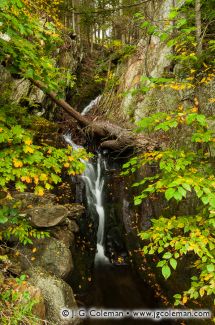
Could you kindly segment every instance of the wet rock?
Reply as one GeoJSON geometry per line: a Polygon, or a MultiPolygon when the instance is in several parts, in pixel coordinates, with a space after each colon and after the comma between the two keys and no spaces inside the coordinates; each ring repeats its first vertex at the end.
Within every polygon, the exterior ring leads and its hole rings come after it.
{"type": "Polygon", "coordinates": [[[20,254],[19,259],[20,266],[22,271],[26,270],[32,266],[36,266],[43,267],[47,271],[63,279],[67,278],[70,273],[72,272],[73,268],[73,262],[71,253],[68,247],[62,242],[53,238],[44,238],[46,239],[34,240],[33,246],[28,245],[20,248],[19,250],[20,254]]]}
{"type": "Polygon", "coordinates": [[[49,205],[37,206],[36,206],[27,210],[27,213],[30,218],[30,221],[33,226],[40,227],[44,228],[43,227],[47,228],[55,226],[63,222],[67,217],[69,213],[68,209],[62,205],[58,205],[48,204],[49,205]]]}
{"type": "Polygon", "coordinates": [[[62,308],[74,309],[78,307],[77,306],[72,289],[69,285],[60,279],[55,276],[53,276],[48,273],[42,268],[32,268],[27,271],[30,277],[29,282],[41,290],[43,296],[45,301],[46,311],[46,318],[51,324],[56,325],[76,325],[80,324],[80,320],[77,319],[63,320],[60,315],[60,312],[62,308]]]}

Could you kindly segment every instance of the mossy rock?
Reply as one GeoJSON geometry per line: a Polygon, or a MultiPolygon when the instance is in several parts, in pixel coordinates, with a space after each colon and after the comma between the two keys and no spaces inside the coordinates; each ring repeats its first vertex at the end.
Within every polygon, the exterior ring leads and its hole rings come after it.
{"type": "Polygon", "coordinates": [[[56,131],[60,128],[59,127],[56,123],[48,121],[48,120],[40,116],[33,116],[32,119],[31,129],[34,131],[41,133],[49,133],[58,132],[56,131]]]}

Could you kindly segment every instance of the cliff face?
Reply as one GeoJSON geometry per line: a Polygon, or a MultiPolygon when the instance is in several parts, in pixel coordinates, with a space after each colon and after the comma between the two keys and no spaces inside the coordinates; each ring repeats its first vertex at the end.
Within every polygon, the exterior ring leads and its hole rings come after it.
{"type": "MultiPolygon", "coordinates": [[[[148,85],[148,81],[143,80],[144,77],[151,77],[153,78],[170,77],[182,68],[177,63],[176,66],[170,57],[172,53],[171,47],[167,46],[166,42],[162,41],[156,36],[146,36],[139,41],[135,54],[132,55],[127,62],[119,66],[116,73],[118,80],[118,86],[111,92],[105,93],[106,102],[103,100],[106,104],[106,110],[109,117],[119,116],[121,119],[133,122],[157,112],[164,112],[174,111],[182,103],[187,107],[192,107],[194,94],[192,90],[176,90],[169,88],[165,88],[161,89],[157,87],[149,90],[145,93],[139,91],[140,88],[148,85]]],[[[210,103],[209,100],[213,96],[215,84],[215,80],[211,80],[211,82],[206,85],[203,84],[198,90],[198,98],[201,109],[201,111],[207,115],[211,115],[214,104],[210,103]]],[[[159,22],[161,29],[173,6],[173,0],[168,0],[161,2],[159,0],[153,9],[151,4],[147,4],[147,10],[154,20],[159,22]]],[[[182,5],[184,1],[175,1],[175,4],[182,5]]]]}

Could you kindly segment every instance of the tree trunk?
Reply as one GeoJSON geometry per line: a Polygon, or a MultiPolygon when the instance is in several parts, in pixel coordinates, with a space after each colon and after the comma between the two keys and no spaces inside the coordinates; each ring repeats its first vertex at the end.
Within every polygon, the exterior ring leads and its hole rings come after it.
{"type": "Polygon", "coordinates": [[[146,151],[152,150],[156,147],[159,148],[158,143],[150,138],[148,138],[143,135],[139,135],[135,133],[131,130],[125,129],[119,126],[108,121],[99,120],[95,121],[91,121],[82,115],[73,108],[64,100],[58,98],[56,93],[52,91],[50,92],[46,91],[46,88],[43,83],[37,80],[30,79],[32,83],[42,90],[46,92],[47,96],[49,96],[52,101],[62,108],[72,117],[79,122],[82,127],[85,127],[86,132],[91,133],[100,137],[101,141],[101,148],[108,148],[117,151],[124,151],[127,149],[132,149],[137,148],[146,151]]]}
{"type": "Polygon", "coordinates": [[[197,50],[197,54],[200,55],[201,55],[202,51],[202,44],[201,35],[202,31],[201,20],[201,0],[196,0],[195,3],[195,14],[196,28],[196,32],[197,50]]]}

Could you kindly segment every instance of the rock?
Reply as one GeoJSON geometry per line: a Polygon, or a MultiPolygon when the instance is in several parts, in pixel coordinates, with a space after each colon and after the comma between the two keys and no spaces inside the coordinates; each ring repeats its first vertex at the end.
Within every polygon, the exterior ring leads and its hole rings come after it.
{"type": "MultiPolygon", "coordinates": [[[[40,289],[40,288],[36,287],[29,282],[27,281],[20,283],[18,283],[16,278],[10,277],[8,276],[8,272],[5,277],[1,271],[0,272],[0,287],[2,288],[1,293],[6,293],[6,290],[11,290],[15,293],[16,292],[18,292],[19,296],[19,300],[14,300],[12,305],[9,307],[15,310],[18,304],[23,307],[26,305],[26,298],[25,294],[28,293],[30,299],[27,301],[34,301],[35,303],[32,308],[32,312],[37,318],[41,320],[41,322],[38,319],[38,325],[41,325],[45,323],[42,320],[44,320],[46,316],[45,310],[46,312],[44,298],[40,289]]],[[[1,307],[4,305],[2,303],[1,307]]],[[[6,305],[8,306],[6,302],[6,305]]]]}
{"type": "Polygon", "coordinates": [[[58,205],[48,204],[49,205],[36,206],[29,209],[27,211],[28,216],[30,217],[30,221],[33,226],[40,227],[44,227],[46,228],[55,226],[63,222],[67,217],[69,213],[68,209],[62,205],[58,205]]]}
{"type": "Polygon", "coordinates": [[[58,226],[56,227],[55,227],[51,230],[52,236],[63,243],[64,243],[65,246],[69,248],[70,247],[73,245],[75,237],[73,233],[73,232],[70,231],[67,226],[58,226]]]}
{"type": "Polygon", "coordinates": [[[74,234],[75,233],[79,231],[79,228],[76,222],[67,218],[65,221],[66,222],[62,225],[58,226],[52,228],[51,231],[52,236],[65,244],[65,246],[70,247],[73,245],[75,237],[74,234]]]}
{"type": "MultiPolygon", "coordinates": [[[[31,299],[36,301],[37,302],[33,307],[32,311],[34,315],[36,315],[39,319],[44,320],[46,317],[46,310],[44,298],[42,294],[42,292],[40,288],[32,285],[29,283],[28,282],[26,290],[30,295],[31,299]]],[[[42,325],[42,321],[41,320],[41,325],[42,325]]]]}
{"type": "Polygon", "coordinates": [[[69,220],[69,228],[71,232],[77,233],[79,230],[79,226],[77,224],[75,220],[69,220]]]}
{"type": "Polygon", "coordinates": [[[60,315],[61,308],[76,309],[77,306],[72,289],[69,285],[60,279],[47,273],[44,269],[40,268],[32,268],[27,271],[30,277],[29,282],[40,289],[42,293],[45,300],[46,312],[46,318],[51,324],[56,325],[76,325],[80,324],[80,320],[78,319],[63,320],[60,315]]]}
{"type": "Polygon", "coordinates": [[[68,218],[73,219],[78,219],[78,217],[79,217],[84,213],[85,209],[85,207],[84,206],[77,203],[73,203],[71,204],[67,204],[63,205],[66,206],[69,211],[69,213],[68,218]]]}
{"type": "Polygon", "coordinates": [[[24,79],[15,79],[13,80],[12,91],[13,89],[11,99],[16,102],[19,103],[22,98],[28,96],[29,88],[30,90],[31,82],[29,80],[22,78],[24,79]]]}
{"type": "Polygon", "coordinates": [[[54,194],[48,193],[47,193],[43,196],[39,196],[33,193],[29,192],[22,192],[24,193],[17,192],[13,192],[12,195],[13,199],[17,201],[20,201],[20,207],[23,213],[25,210],[33,206],[45,205],[55,203],[56,199],[56,197],[54,194]]]}
{"type": "Polygon", "coordinates": [[[19,250],[20,254],[19,261],[22,271],[25,271],[32,266],[37,266],[42,267],[49,272],[63,279],[67,278],[70,273],[71,273],[73,269],[73,265],[72,256],[70,251],[68,247],[62,242],[53,238],[39,239],[41,240],[35,239],[32,246],[22,246],[19,250]]]}
{"type": "Polygon", "coordinates": [[[33,86],[31,89],[31,90],[28,96],[31,102],[37,103],[40,104],[44,101],[45,97],[45,93],[40,89],[36,88],[38,87],[33,86]]]}

